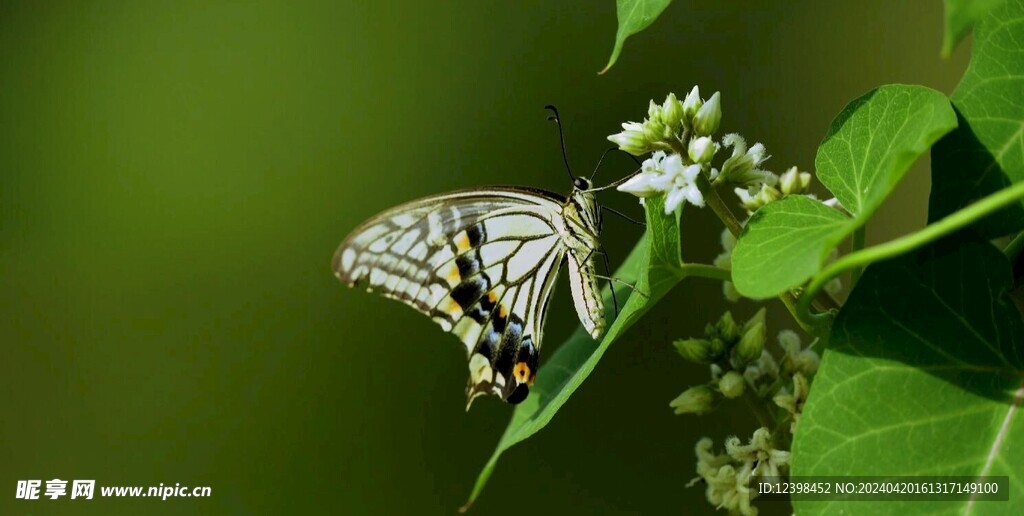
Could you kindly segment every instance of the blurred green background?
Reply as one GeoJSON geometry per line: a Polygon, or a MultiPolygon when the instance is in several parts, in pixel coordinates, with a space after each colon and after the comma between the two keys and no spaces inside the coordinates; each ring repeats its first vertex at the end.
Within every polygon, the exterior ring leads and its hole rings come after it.
{"type": "MultiPolygon", "coordinates": [[[[617,65],[605,76],[595,75],[607,60],[616,26],[614,2],[269,2],[7,2],[0,4],[0,453],[0,514],[268,513],[452,514],[463,502],[510,416],[510,409],[491,397],[464,413],[465,358],[458,341],[406,306],[339,285],[328,270],[331,253],[351,228],[379,210],[427,194],[491,183],[524,184],[565,193],[569,186],[560,162],[556,134],[541,106],[556,103],[565,117],[570,156],[579,171],[590,169],[619,123],[644,117],[648,101],[699,84],[705,96],[720,89],[725,97],[723,129],[765,143],[778,172],[792,164],[812,170],[815,150],[831,118],[850,100],[877,85],[902,81],[952,91],[967,61],[966,45],[949,61],[940,60],[940,1],[797,1],[772,3],[676,1],[649,30],[630,39],[617,65]],[[17,479],[96,479],[98,485],[209,485],[211,499],[14,500],[17,479]]],[[[608,353],[593,375],[542,433],[506,454],[476,506],[476,514],[600,513],[605,514],[711,513],[700,488],[683,487],[695,475],[693,446],[698,437],[750,436],[754,421],[740,410],[699,417],[674,417],[666,403],[708,373],[677,358],[670,339],[694,334],[727,307],[715,282],[695,280],[683,284],[608,353]]],[[[924,224],[928,170],[919,164],[869,229],[870,241],[883,240],[924,224]]],[[[718,253],[718,226],[708,211],[684,212],[684,256],[708,261],[718,253]]],[[[557,290],[545,345],[547,357],[576,324],[565,284],[557,290]]],[[[609,218],[605,239],[620,260],[640,235],[637,227],[609,218]]],[[[611,156],[598,183],[618,179],[632,169],[627,158],[611,156]]],[[[635,199],[609,193],[604,202],[640,217],[635,199]]],[[[770,333],[791,325],[775,305],[770,333]]],[[[738,305],[737,319],[753,314],[753,304],[738,305]]]]}

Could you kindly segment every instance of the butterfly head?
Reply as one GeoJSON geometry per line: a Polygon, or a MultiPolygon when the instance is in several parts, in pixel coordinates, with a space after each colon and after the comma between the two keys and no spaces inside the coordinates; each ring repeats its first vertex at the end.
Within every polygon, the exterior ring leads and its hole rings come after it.
{"type": "Polygon", "coordinates": [[[574,190],[584,191],[588,190],[592,188],[592,184],[590,180],[584,177],[574,177],[573,180],[573,184],[574,190]]]}

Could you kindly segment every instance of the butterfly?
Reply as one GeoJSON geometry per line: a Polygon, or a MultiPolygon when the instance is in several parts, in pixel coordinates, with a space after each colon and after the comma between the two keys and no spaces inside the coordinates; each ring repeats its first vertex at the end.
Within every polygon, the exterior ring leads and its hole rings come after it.
{"type": "Polygon", "coordinates": [[[468,357],[467,410],[477,396],[494,394],[511,405],[525,400],[537,374],[544,324],[553,288],[562,265],[566,265],[575,311],[585,330],[595,339],[601,339],[606,327],[605,306],[597,280],[610,278],[596,273],[596,254],[605,257],[600,240],[603,212],[596,199],[595,192],[619,185],[624,180],[596,189],[588,178],[572,176],[573,186],[567,197],[540,189],[511,186],[491,186],[436,195],[405,203],[370,218],[351,232],[334,253],[332,266],[337,279],[350,286],[360,284],[389,298],[400,300],[433,319],[444,331],[454,333],[465,345],[468,357]]]}

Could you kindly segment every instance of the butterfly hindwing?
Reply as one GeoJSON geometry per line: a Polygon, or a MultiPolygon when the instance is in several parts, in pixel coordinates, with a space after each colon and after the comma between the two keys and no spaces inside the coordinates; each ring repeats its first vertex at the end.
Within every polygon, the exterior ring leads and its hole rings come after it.
{"type": "Polygon", "coordinates": [[[481,394],[492,393],[513,404],[525,398],[536,374],[544,315],[558,270],[567,250],[560,234],[562,200],[552,193],[528,189],[499,187],[440,195],[401,205],[370,219],[354,231],[340,246],[333,261],[336,276],[350,285],[365,283],[368,289],[402,301],[435,320],[446,331],[454,333],[465,345],[469,357],[470,379],[467,392],[470,401],[481,394]]]}

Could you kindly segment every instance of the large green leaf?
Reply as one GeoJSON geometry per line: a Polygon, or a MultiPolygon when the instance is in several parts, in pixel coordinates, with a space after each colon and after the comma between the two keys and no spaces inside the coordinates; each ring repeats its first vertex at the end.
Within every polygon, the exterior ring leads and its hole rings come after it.
{"type": "MultiPolygon", "coordinates": [[[[1024,391],[1024,321],[1006,294],[1012,283],[1009,263],[999,250],[984,242],[944,242],[899,259],[872,265],[865,273],[834,323],[829,347],[825,352],[796,431],[793,449],[793,475],[861,475],[884,476],[911,475],[958,476],[1009,475],[1011,501],[1024,498],[1024,415],[1020,412],[1024,391]]],[[[1020,509],[1018,504],[999,502],[908,502],[796,501],[795,506],[800,514],[832,514],[971,513],[977,508],[989,513],[1011,513],[1020,509]]]]}
{"type": "Polygon", "coordinates": [[[949,57],[955,47],[968,33],[975,24],[988,12],[1004,0],[945,0],[944,38],[942,49],[942,57],[949,57]]]}
{"type": "Polygon", "coordinates": [[[739,238],[732,257],[733,280],[739,293],[752,298],[771,297],[798,286],[818,272],[825,263],[831,250],[870,218],[916,159],[944,134],[956,127],[956,117],[945,96],[929,88],[907,85],[887,85],[876,89],[850,103],[833,121],[818,151],[815,162],[819,179],[837,198],[853,217],[847,217],[806,198],[790,197],[767,205],[754,215],[739,238]]]}
{"type": "Polygon", "coordinates": [[[957,126],[956,116],[944,94],[926,87],[909,85],[886,85],[878,88],[851,102],[832,123],[816,154],[815,165],[818,178],[856,219],[862,222],[870,217],[905,174],[913,162],[930,148],[937,140],[957,126]]]}
{"type": "MultiPolygon", "coordinates": [[[[615,277],[628,281],[635,281],[636,288],[647,295],[631,294],[600,343],[595,342],[581,327],[556,350],[551,359],[543,364],[528,398],[516,407],[511,421],[494,452],[479,475],[466,507],[470,505],[482,491],[503,451],[540,431],[590,374],[611,343],[615,340],[685,276],[681,266],[679,235],[679,212],[673,217],[665,217],[663,207],[663,198],[646,199],[647,229],[643,237],[617,272],[615,277]]],[[[606,307],[611,307],[610,291],[606,291],[606,307]]],[[[629,290],[617,288],[620,296],[629,290]]]]}
{"type": "Polygon", "coordinates": [[[754,298],[765,298],[774,296],[783,291],[797,287],[819,270],[831,251],[845,235],[852,221],[838,211],[810,198],[802,196],[792,196],[770,203],[755,213],[737,243],[732,256],[733,280],[737,289],[746,296],[754,298]]]}
{"type": "MultiPolygon", "coordinates": [[[[1006,186],[1024,180],[1024,0],[1004,0],[976,25],[971,63],[951,98],[960,118],[960,127],[937,144],[932,151],[932,189],[929,208],[929,221],[935,221],[974,201],[1006,186]]],[[[1024,202],[992,214],[975,226],[986,237],[996,237],[1024,229],[1024,202]]]]}
{"type": "Polygon", "coordinates": [[[673,0],[617,0],[617,9],[618,27],[613,50],[607,64],[599,73],[604,74],[617,60],[627,38],[647,28],[664,10],[673,0]]]}

